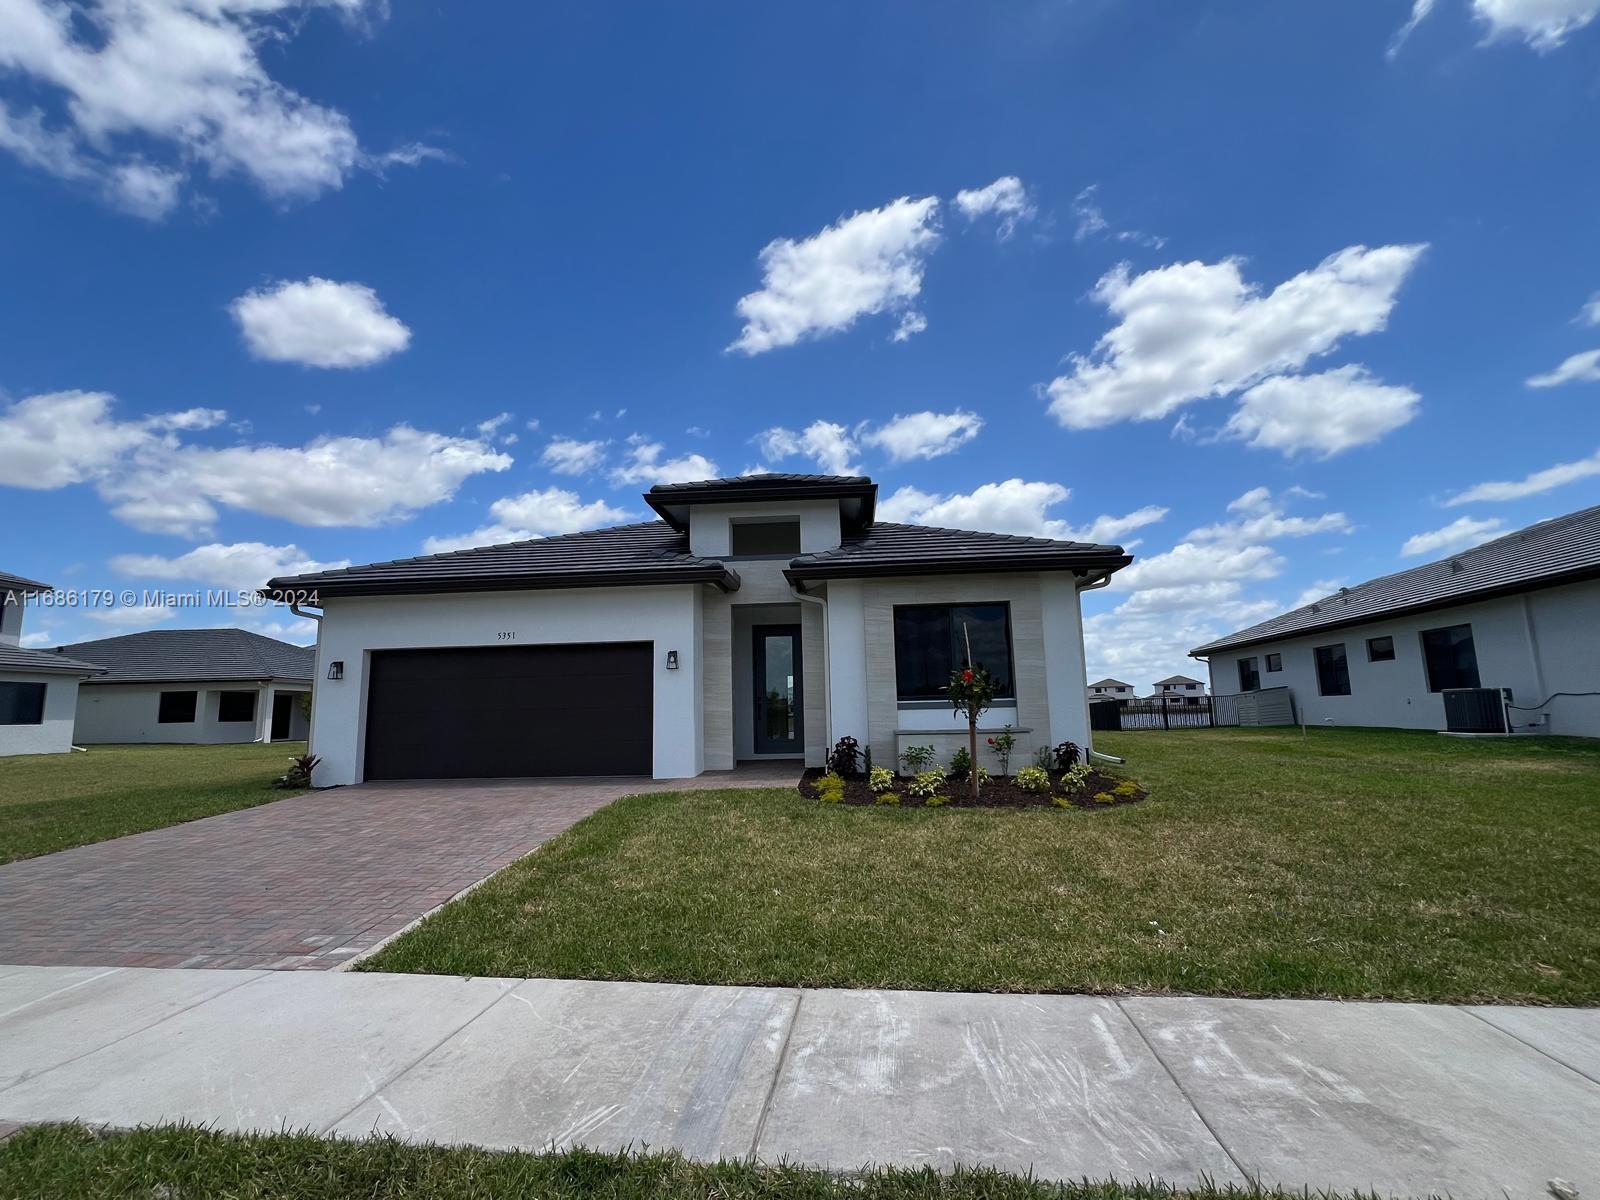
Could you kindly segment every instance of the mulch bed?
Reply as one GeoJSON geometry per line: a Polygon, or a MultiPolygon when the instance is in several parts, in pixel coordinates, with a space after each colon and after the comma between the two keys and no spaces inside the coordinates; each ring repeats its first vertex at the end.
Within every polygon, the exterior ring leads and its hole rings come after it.
{"type": "MultiPolygon", "coordinates": [[[[978,800],[973,802],[966,782],[951,780],[945,793],[950,803],[939,807],[1019,808],[1026,807],[1052,807],[1054,798],[1065,798],[1072,807],[1090,810],[1100,810],[1138,802],[1148,796],[1142,788],[1132,796],[1117,796],[1112,803],[1097,803],[1091,798],[1099,792],[1109,793],[1124,780],[1094,771],[1081,792],[1066,797],[1060,790],[1057,773],[1052,772],[1052,793],[1044,794],[1024,791],[1014,786],[1009,777],[993,777],[981,787],[978,800]]],[[[846,780],[842,804],[858,806],[877,806],[877,799],[864,776],[846,780]]],[[[808,799],[817,799],[814,784],[824,773],[821,768],[807,768],[796,789],[808,799]]],[[[925,807],[923,799],[906,794],[905,788],[911,781],[909,777],[897,776],[892,792],[901,796],[900,807],[925,807]]]]}

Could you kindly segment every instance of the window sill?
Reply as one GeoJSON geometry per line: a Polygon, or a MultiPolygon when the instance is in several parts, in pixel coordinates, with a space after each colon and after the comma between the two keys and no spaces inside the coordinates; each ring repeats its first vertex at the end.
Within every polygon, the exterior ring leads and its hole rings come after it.
{"type": "MultiPolygon", "coordinates": [[[[896,707],[901,711],[908,711],[946,709],[950,709],[952,704],[947,700],[899,700],[896,707]]],[[[988,708],[993,709],[1005,708],[1014,710],[1018,705],[1014,698],[995,699],[988,708]]]]}

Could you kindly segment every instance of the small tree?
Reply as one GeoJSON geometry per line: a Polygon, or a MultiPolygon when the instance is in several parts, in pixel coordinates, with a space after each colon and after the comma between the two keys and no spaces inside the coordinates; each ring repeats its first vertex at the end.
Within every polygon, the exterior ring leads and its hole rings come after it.
{"type": "Polygon", "coordinates": [[[977,768],[978,735],[977,730],[979,716],[991,706],[996,690],[993,678],[981,668],[971,665],[969,656],[969,665],[952,673],[947,693],[955,712],[966,717],[969,730],[970,752],[973,767],[969,774],[969,783],[972,799],[977,802],[979,789],[979,774],[977,768]]]}

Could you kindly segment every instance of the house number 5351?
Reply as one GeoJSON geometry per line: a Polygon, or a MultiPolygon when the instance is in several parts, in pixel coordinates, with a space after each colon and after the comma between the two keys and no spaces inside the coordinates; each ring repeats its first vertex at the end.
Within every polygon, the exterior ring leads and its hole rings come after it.
{"type": "Polygon", "coordinates": [[[497,640],[502,641],[514,641],[516,638],[516,633],[513,631],[501,631],[497,633],[497,640]]]}

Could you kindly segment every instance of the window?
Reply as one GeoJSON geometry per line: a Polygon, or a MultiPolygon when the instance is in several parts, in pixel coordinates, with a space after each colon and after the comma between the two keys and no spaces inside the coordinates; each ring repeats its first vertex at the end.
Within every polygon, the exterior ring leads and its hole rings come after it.
{"type": "Polygon", "coordinates": [[[1269,673],[1276,673],[1282,671],[1282,658],[1281,653],[1270,653],[1265,656],[1265,670],[1269,673]]]}
{"type": "Polygon", "coordinates": [[[1244,692],[1259,690],[1260,682],[1256,657],[1252,657],[1238,660],[1238,667],[1240,690],[1244,692]]]}
{"type": "Polygon", "coordinates": [[[1366,643],[1369,662],[1393,661],[1395,657],[1393,638],[1389,636],[1368,638],[1366,643]]]}
{"type": "Polygon", "coordinates": [[[252,691],[224,691],[219,694],[219,703],[218,718],[219,722],[236,723],[253,722],[256,714],[256,693],[252,691]]]}
{"type": "Polygon", "coordinates": [[[966,663],[969,640],[973,662],[994,677],[998,698],[1014,698],[1008,604],[898,606],[894,610],[895,655],[898,698],[903,701],[943,699],[952,671],[966,663]]]}
{"type": "Polygon", "coordinates": [[[0,682],[0,726],[15,725],[42,725],[47,684],[32,682],[0,682]]]}
{"type": "Polygon", "coordinates": [[[159,698],[158,723],[194,723],[196,716],[197,693],[193,691],[162,691],[159,698]]]}
{"type": "Polygon", "coordinates": [[[1471,625],[1459,625],[1438,629],[1422,631],[1421,638],[1426,667],[1429,691],[1437,692],[1450,688],[1475,688],[1480,686],[1480,682],[1471,625]]]}
{"type": "Polygon", "coordinates": [[[733,522],[730,527],[730,549],[732,557],[792,556],[800,553],[800,525],[798,520],[766,521],[733,522]]]}
{"type": "Polygon", "coordinates": [[[1347,695],[1351,694],[1350,682],[1345,647],[1343,643],[1315,648],[1314,653],[1320,694],[1326,696],[1347,695]]]}

